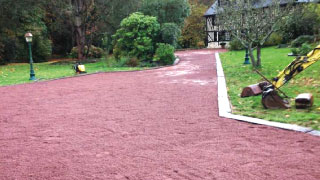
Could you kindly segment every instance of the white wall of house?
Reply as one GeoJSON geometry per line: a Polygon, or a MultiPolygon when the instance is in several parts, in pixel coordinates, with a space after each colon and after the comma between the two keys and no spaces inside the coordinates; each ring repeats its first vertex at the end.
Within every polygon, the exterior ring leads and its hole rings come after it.
{"type": "MultiPolygon", "coordinates": [[[[208,35],[208,41],[219,41],[219,35],[218,30],[219,32],[219,27],[217,26],[212,26],[212,20],[208,18],[207,19],[207,31],[217,31],[215,32],[209,32],[208,35]]],[[[208,42],[208,47],[206,48],[222,48],[222,46],[218,43],[220,42],[210,42],[209,44],[208,42]]],[[[229,42],[226,42],[225,48],[229,46],[229,42]]],[[[222,43],[221,41],[220,43],[222,43]]]]}
{"type": "MultiPolygon", "coordinates": [[[[209,42],[207,48],[211,48],[216,49],[222,48],[221,44],[220,46],[218,42],[211,42],[210,44],[209,42]]],[[[229,42],[224,42],[226,43],[225,48],[229,48],[229,42]]]]}

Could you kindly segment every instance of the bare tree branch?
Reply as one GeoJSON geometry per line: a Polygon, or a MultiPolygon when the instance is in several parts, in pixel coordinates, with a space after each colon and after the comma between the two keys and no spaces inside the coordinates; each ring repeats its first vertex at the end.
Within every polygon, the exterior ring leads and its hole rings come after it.
{"type": "Polygon", "coordinates": [[[292,4],[295,0],[285,0],[287,1],[274,0],[267,1],[261,0],[228,0],[224,1],[221,1],[220,6],[216,10],[218,13],[218,21],[221,29],[231,32],[232,36],[240,41],[244,46],[244,47],[248,48],[251,59],[252,64],[254,68],[261,66],[261,48],[266,41],[268,40],[272,33],[276,31],[279,24],[283,21],[284,17],[292,13],[294,9],[292,4]],[[257,61],[255,58],[252,51],[256,48],[257,50],[257,61]]]}

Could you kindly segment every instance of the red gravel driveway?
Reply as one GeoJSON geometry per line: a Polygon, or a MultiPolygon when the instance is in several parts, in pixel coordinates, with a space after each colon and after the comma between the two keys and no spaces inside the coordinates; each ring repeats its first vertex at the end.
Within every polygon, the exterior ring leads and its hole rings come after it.
{"type": "Polygon", "coordinates": [[[179,51],[181,62],[176,66],[153,70],[134,72],[104,73],[44,82],[4,87],[0,88],[0,180],[57,179],[146,180],[238,180],[261,179],[320,180],[320,137],[263,126],[250,124],[218,117],[216,68],[214,56],[215,50],[179,51]]]}

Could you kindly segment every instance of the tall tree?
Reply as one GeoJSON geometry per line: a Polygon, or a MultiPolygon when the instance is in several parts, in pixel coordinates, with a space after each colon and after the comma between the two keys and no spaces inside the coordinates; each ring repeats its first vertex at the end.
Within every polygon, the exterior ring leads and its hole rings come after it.
{"type": "Polygon", "coordinates": [[[86,43],[86,33],[90,34],[93,30],[94,31],[96,19],[96,14],[95,1],[93,0],[71,0],[72,10],[73,22],[78,50],[78,59],[82,59],[86,56],[84,51],[86,43]]]}
{"type": "Polygon", "coordinates": [[[73,33],[74,26],[73,26],[71,13],[70,2],[65,0],[57,0],[53,1],[46,1],[43,5],[44,8],[46,12],[45,22],[48,29],[48,33],[53,44],[53,53],[59,55],[65,55],[69,53],[73,47],[75,43],[74,42],[74,38],[75,40],[73,33]]]}
{"type": "Polygon", "coordinates": [[[158,21],[160,24],[167,23],[174,23],[182,27],[184,22],[185,18],[189,16],[190,12],[190,8],[189,4],[187,0],[160,0],[162,1],[154,0],[143,0],[142,7],[141,5],[140,11],[147,15],[153,16],[157,17],[158,21]]]}
{"type": "MultiPolygon", "coordinates": [[[[285,4],[280,4],[280,0],[270,0],[267,4],[260,0],[230,0],[226,1],[221,1],[220,6],[217,10],[219,12],[218,17],[218,23],[221,27],[223,29],[231,32],[232,36],[237,39],[248,49],[253,68],[261,67],[261,48],[271,35],[271,34],[277,30],[284,17],[290,14],[293,10],[293,6],[290,6],[290,3],[285,4]],[[256,59],[252,51],[255,49],[257,50],[257,57],[256,59]]],[[[291,0],[286,1],[290,2],[291,0]]]]}
{"type": "Polygon", "coordinates": [[[94,38],[99,35],[106,33],[110,35],[116,31],[120,24],[121,20],[130,14],[134,10],[138,9],[137,5],[140,4],[138,0],[133,0],[129,2],[122,0],[115,1],[113,0],[71,0],[72,10],[73,23],[75,32],[75,37],[78,48],[78,59],[83,59],[89,51],[94,38]],[[88,47],[87,52],[83,51],[86,44],[88,47]]]}
{"type": "Polygon", "coordinates": [[[207,6],[204,5],[196,1],[191,3],[191,15],[187,18],[186,18],[184,26],[182,30],[182,34],[180,38],[180,44],[183,48],[198,47],[205,46],[204,40],[206,35],[204,31],[204,20],[203,15],[207,9],[207,6]]]}

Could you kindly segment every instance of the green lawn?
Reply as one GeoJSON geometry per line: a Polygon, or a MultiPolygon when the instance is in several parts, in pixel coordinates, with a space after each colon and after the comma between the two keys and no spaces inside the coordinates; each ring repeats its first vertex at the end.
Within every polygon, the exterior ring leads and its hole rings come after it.
{"type": "MultiPolygon", "coordinates": [[[[48,62],[43,63],[34,63],[34,68],[36,76],[40,81],[53,79],[58,78],[74,76],[76,75],[72,68],[73,62],[56,63],[48,62]]],[[[26,63],[20,63],[18,64],[13,64],[2,66],[0,66],[0,86],[27,83],[34,82],[29,80],[30,66],[26,63]]],[[[87,73],[103,72],[120,71],[140,70],[146,68],[136,67],[135,68],[129,67],[119,67],[115,66],[113,60],[109,57],[107,61],[104,57],[101,60],[95,63],[85,63],[87,73]]]]}
{"type": "MultiPolygon", "coordinates": [[[[290,97],[292,108],[285,110],[268,110],[264,109],[261,103],[261,96],[243,98],[239,98],[243,88],[251,84],[255,84],[264,80],[258,74],[252,71],[252,65],[243,65],[245,52],[243,51],[231,51],[229,52],[220,54],[227,82],[228,92],[232,105],[233,113],[274,121],[295,124],[310,127],[319,130],[320,126],[320,63],[316,63],[298,75],[282,88],[280,89],[283,91],[290,97]],[[298,94],[307,92],[312,93],[314,97],[314,104],[312,108],[303,110],[294,108],[294,99],[298,94]]],[[[261,72],[270,80],[274,77],[290,63],[295,58],[286,56],[290,51],[289,47],[280,49],[273,47],[269,47],[262,50],[262,67],[261,72]]]]}

